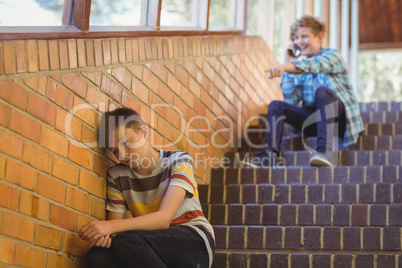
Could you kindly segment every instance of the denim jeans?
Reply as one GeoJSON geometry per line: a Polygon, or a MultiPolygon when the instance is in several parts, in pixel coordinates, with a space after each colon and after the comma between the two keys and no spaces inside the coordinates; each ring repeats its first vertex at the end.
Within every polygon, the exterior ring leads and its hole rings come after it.
{"type": "Polygon", "coordinates": [[[346,123],[344,103],[329,89],[325,87],[321,87],[316,90],[314,103],[314,107],[300,107],[286,103],[282,101],[273,101],[269,104],[267,119],[269,128],[265,134],[265,149],[279,154],[282,139],[284,122],[287,122],[299,131],[303,131],[303,136],[317,136],[317,145],[316,149],[320,154],[332,150],[332,142],[334,135],[339,135],[341,138],[344,134],[346,123]],[[307,119],[315,122],[302,130],[303,125],[307,119]],[[334,127],[335,123],[338,123],[338,132],[337,134],[334,127]]]}
{"type": "Polygon", "coordinates": [[[89,268],[120,268],[124,267],[131,268],[135,267],[142,268],[157,268],[161,267],[184,268],[209,268],[209,259],[207,250],[203,240],[193,228],[186,226],[174,226],[166,229],[156,230],[139,230],[127,231],[119,233],[114,237],[110,248],[105,248],[93,246],[87,253],[87,262],[89,268]]]}

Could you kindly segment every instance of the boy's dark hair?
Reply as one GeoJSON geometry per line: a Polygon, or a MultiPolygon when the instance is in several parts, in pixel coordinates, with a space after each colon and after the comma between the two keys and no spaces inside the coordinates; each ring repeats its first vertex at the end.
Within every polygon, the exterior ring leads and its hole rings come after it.
{"type": "Polygon", "coordinates": [[[298,30],[302,27],[306,27],[310,28],[314,36],[316,36],[322,32],[323,34],[325,31],[325,27],[326,29],[325,23],[312,16],[306,15],[304,15],[293,23],[291,26],[290,35],[291,40],[293,40],[294,36],[298,30]]]}
{"type": "Polygon", "coordinates": [[[102,118],[99,125],[98,136],[98,142],[99,148],[107,149],[115,147],[115,132],[116,128],[122,125],[126,128],[130,128],[137,132],[139,132],[141,126],[148,126],[145,122],[141,117],[135,110],[128,108],[117,108],[117,109],[105,113],[102,118]]]}

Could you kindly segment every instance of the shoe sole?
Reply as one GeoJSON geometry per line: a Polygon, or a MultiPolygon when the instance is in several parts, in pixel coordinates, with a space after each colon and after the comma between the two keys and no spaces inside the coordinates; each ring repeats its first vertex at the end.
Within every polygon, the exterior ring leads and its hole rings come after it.
{"type": "Polygon", "coordinates": [[[319,166],[317,167],[324,166],[333,166],[333,165],[330,161],[319,158],[312,158],[314,159],[310,160],[310,165],[313,166],[319,166]]]}

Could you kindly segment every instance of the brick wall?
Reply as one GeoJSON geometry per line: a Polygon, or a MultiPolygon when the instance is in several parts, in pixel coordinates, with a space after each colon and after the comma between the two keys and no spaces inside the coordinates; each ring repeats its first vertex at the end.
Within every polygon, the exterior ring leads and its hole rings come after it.
{"type": "Polygon", "coordinates": [[[229,36],[191,37],[85,40],[38,40],[0,42],[0,263],[4,265],[30,267],[85,267],[83,257],[90,245],[77,237],[77,230],[88,221],[105,218],[105,176],[107,169],[112,163],[96,145],[96,132],[101,112],[121,106],[134,108],[143,116],[152,129],[151,142],[157,148],[188,151],[196,160],[195,174],[200,184],[209,182],[209,168],[227,152],[235,150],[237,142],[246,126],[251,117],[266,112],[266,105],[271,99],[280,99],[280,90],[277,81],[267,81],[263,69],[276,61],[261,37],[229,36]]]}

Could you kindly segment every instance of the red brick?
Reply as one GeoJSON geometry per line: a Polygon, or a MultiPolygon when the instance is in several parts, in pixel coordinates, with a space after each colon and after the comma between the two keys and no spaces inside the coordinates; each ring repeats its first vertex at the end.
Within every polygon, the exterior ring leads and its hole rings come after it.
{"type": "Polygon", "coordinates": [[[39,53],[39,70],[49,70],[49,54],[48,45],[48,41],[44,40],[40,40],[38,41],[39,53]]]}
{"type": "Polygon", "coordinates": [[[90,193],[95,195],[99,197],[105,197],[106,184],[105,181],[90,173],[80,169],[79,187],[85,190],[90,193]]]}
{"type": "Polygon", "coordinates": [[[113,99],[118,103],[121,103],[122,91],[122,87],[111,80],[108,76],[104,75],[102,77],[102,81],[101,90],[106,94],[113,99]]]}
{"type": "Polygon", "coordinates": [[[40,174],[39,173],[38,180],[38,187],[37,191],[40,195],[44,196],[61,203],[64,203],[65,199],[66,192],[66,188],[65,184],[57,180],[47,176],[40,174]]]}
{"type": "Polygon", "coordinates": [[[27,111],[34,116],[41,120],[42,120],[51,125],[54,125],[55,122],[56,110],[55,106],[52,105],[41,98],[32,93],[28,93],[28,100],[27,111]]]}
{"type": "Polygon", "coordinates": [[[27,166],[18,163],[11,159],[7,160],[6,180],[7,180],[13,183],[21,186],[30,190],[35,190],[36,188],[36,180],[37,174],[34,170],[27,166]]]}
{"type": "Polygon", "coordinates": [[[10,187],[4,184],[0,183],[0,194],[1,192],[0,199],[0,206],[3,207],[16,211],[18,208],[18,199],[19,191],[16,189],[12,187],[10,187]]]}
{"type": "Polygon", "coordinates": [[[77,60],[77,44],[75,39],[69,39],[68,42],[68,48],[69,64],[71,69],[76,68],[77,68],[78,65],[77,60]]]}
{"type": "Polygon", "coordinates": [[[146,54],[145,47],[145,42],[144,38],[138,38],[140,39],[135,40],[138,41],[137,45],[138,43],[139,59],[140,61],[144,61],[146,59],[145,52],[146,54]]]}
{"type": "Polygon", "coordinates": [[[63,252],[76,256],[84,257],[90,247],[90,243],[87,241],[81,239],[78,235],[69,233],[65,233],[65,235],[63,247],[63,252]]]}
{"type": "Polygon", "coordinates": [[[9,236],[26,241],[31,242],[33,238],[34,230],[34,222],[15,215],[10,214],[5,212],[3,212],[1,231],[2,234],[9,236]]]}
{"type": "Polygon", "coordinates": [[[4,238],[0,238],[0,263],[13,264],[14,255],[15,251],[15,242],[8,240],[4,238]]]}
{"type": "Polygon", "coordinates": [[[0,179],[4,179],[5,177],[5,165],[6,161],[4,157],[0,156],[0,179]]]}
{"type": "MultiPolygon", "coordinates": [[[[85,40],[85,46],[86,54],[87,66],[94,66],[94,41],[92,40],[85,40]]],[[[84,56],[85,58],[85,55],[84,56]]]]}
{"type": "Polygon", "coordinates": [[[73,259],[70,257],[69,257],[62,255],[58,255],[54,253],[48,252],[47,257],[47,262],[46,267],[68,268],[75,267],[77,266],[73,266],[73,259]]]}
{"type": "Polygon", "coordinates": [[[55,156],[53,164],[52,175],[58,178],[71,184],[76,185],[78,184],[78,167],[75,165],[63,159],[55,156]]]}
{"type": "Polygon", "coordinates": [[[97,88],[93,87],[89,85],[87,90],[87,94],[86,101],[93,106],[101,111],[105,111],[106,107],[108,107],[109,102],[109,98],[97,88]]]}
{"type": "Polygon", "coordinates": [[[81,140],[82,123],[69,113],[67,118],[67,113],[63,110],[59,109],[57,110],[56,119],[56,129],[64,133],[77,140],[81,140]],[[67,129],[65,129],[65,124],[67,123],[67,129]],[[66,122],[66,120],[70,120],[68,121],[66,122]]]}
{"type": "Polygon", "coordinates": [[[125,47],[126,51],[125,49],[126,62],[131,63],[133,60],[133,55],[132,44],[131,39],[126,39],[125,42],[125,47]]]}
{"type": "Polygon", "coordinates": [[[69,64],[68,49],[68,45],[67,40],[58,40],[59,46],[60,65],[60,66],[62,70],[67,69],[69,68],[69,64]]]}
{"type": "Polygon", "coordinates": [[[23,161],[38,169],[47,173],[50,173],[52,166],[52,155],[49,153],[41,149],[37,146],[27,142],[24,143],[23,161]]]}
{"type": "Polygon", "coordinates": [[[49,46],[50,64],[50,69],[52,70],[56,70],[60,69],[60,63],[58,41],[54,40],[49,40],[51,41],[48,41],[49,46]]]}
{"type": "Polygon", "coordinates": [[[4,71],[3,66],[3,61],[4,63],[3,58],[3,49],[4,51],[2,44],[0,44],[0,75],[3,75],[4,71]]]}
{"type": "Polygon", "coordinates": [[[40,246],[52,249],[61,250],[62,245],[63,241],[63,232],[59,230],[41,225],[37,224],[35,229],[35,233],[34,244],[40,246]]]}
{"type": "Polygon", "coordinates": [[[22,73],[27,72],[27,61],[25,43],[27,42],[23,41],[15,41],[15,45],[17,60],[17,73],[22,73]]]}
{"type": "Polygon", "coordinates": [[[87,214],[89,214],[90,210],[90,196],[87,194],[76,189],[69,187],[67,187],[66,198],[66,205],[76,210],[78,210],[87,214]]]}
{"type": "Polygon", "coordinates": [[[87,169],[91,170],[93,166],[93,153],[86,148],[78,147],[70,142],[69,149],[69,159],[83,167],[87,168],[87,169]]]}
{"type": "Polygon", "coordinates": [[[10,121],[10,117],[11,111],[10,107],[0,102],[0,125],[2,125],[6,127],[8,127],[10,121]]]}
{"type": "Polygon", "coordinates": [[[140,60],[139,55],[139,44],[138,39],[133,39],[131,40],[132,44],[132,50],[133,58],[133,62],[138,62],[140,60]]]}
{"type": "Polygon", "coordinates": [[[77,53],[78,63],[78,67],[83,68],[81,67],[86,67],[86,53],[85,40],[83,39],[78,39],[77,42],[77,53]]]}
{"type": "Polygon", "coordinates": [[[46,252],[41,250],[32,248],[24,245],[18,244],[16,246],[15,261],[14,265],[15,264],[24,267],[29,268],[44,267],[46,256],[46,252]]]}
{"type": "Polygon", "coordinates": [[[49,202],[43,199],[25,192],[21,191],[19,202],[19,212],[36,218],[41,220],[48,221],[49,219],[49,202]]]}
{"type": "Polygon", "coordinates": [[[15,74],[16,72],[16,53],[14,45],[14,42],[10,41],[5,41],[4,43],[3,41],[4,59],[4,66],[5,64],[4,73],[7,74],[15,74]]]}
{"type": "Polygon", "coordinates": [[[37,121],[32,118],[25,115],[16,110],[12,110],[10,129],[11,129],[32,140],[39,142],[40,138],[41,124],[37,121]]]}
{"type": "Polygon", "coordinates": [[[27,95],[27,91],[25,89],[18,85],[14,82],[10,80],[4,80],[0,81],[0,98],[1,98],[13,105],[25,111],[27,95]]]}
{"type": "Polygon", "coordinates": [[[92,221],[94,221],[94,219],[88,216],[79,214],[77,216],[77,224],[76,229],[77,227],[77,232],[79,232],[79,231],[82,227],[84,225],[92,221]]]}
{"type": "Polygon", "coordinates": [[[57,225],[58,226],[62,227],[71,231],[75,231],[76,223],[76,213],[61,206],[51,203],[50,208],[50,222],[57,225]]]}
{"type": "Polygon", "coordinates": [[[117,39],[111,39],[110,42],[111,59],[111,63],[114,64],[118,64],[119,62],[118,54],[118,50],[117,39]]]}
{"type": "Polygon", "coordinates": [[[105,220],[106,216],[106,209],[105,211],[106,206],[105,201],[102,199],[100,200],[96,198],[92,197],[91,206],[91,216],[93,216],[101,220],[105,220]]]}
{"type": "Polygon", "coordinates": [[[103,39],[105,40],[101,40],[103,52],[103,63],[104,65],[108,65],[111,64],[111,51],[109,39],[103,39]]]}
{"type": "Polygon", "coordinates": [[[114,166],[114,163],[104,157],[103,157],[96,154],[94,156],[94,162],[93,171],[104,178],[106,178],[108,169],[113,166],[114,166]]]}
{"type": "Polygon", "coordinates": [[[66,137],[49,128],[44,126],[42,129],[41,140],[40,145],[54,152],[59,155],[64,156],[62,157],[67,157],[68,153],[68,141],[66,137]]]}
{"type": "Polygon", "coordinates": [[[31,72],[37,72],[39,69],[38,48],[37,41],[33,40],[28,40],[27,43],[28,61],[28,71],[31,72]]]}
{"type": "Polygon", "coordinates": [[[94,44],[95,60],[95,66],[102,66],[103,64],[103,58],[102,45],[101,40],[94,40],[94,44]]]}
{"type": "Polygon", "coordinates": [[[45,94],[46,90],[47,81],[47,77],[45,76],[42,76],[38,77],[28,77],[23,79],[25,85],[26,85],[40,94],[43,95],[45,94]]]}
{"type": "Polygon", "coordinates": [[[149,104],[149,90],[140,80],[134,79],[133,78],[132,92],[136,97],[147,105],[149,104]]]}
{"type": "Polygon", "coordinates": [[[73,101],[73,95],[69,92],[60,86],[58,86],[51,81],[49,80],[46,94],[47,98],[48,98],[54,102],[59,106],[69,111],[70,110],[72,109],[73,101]]]}

